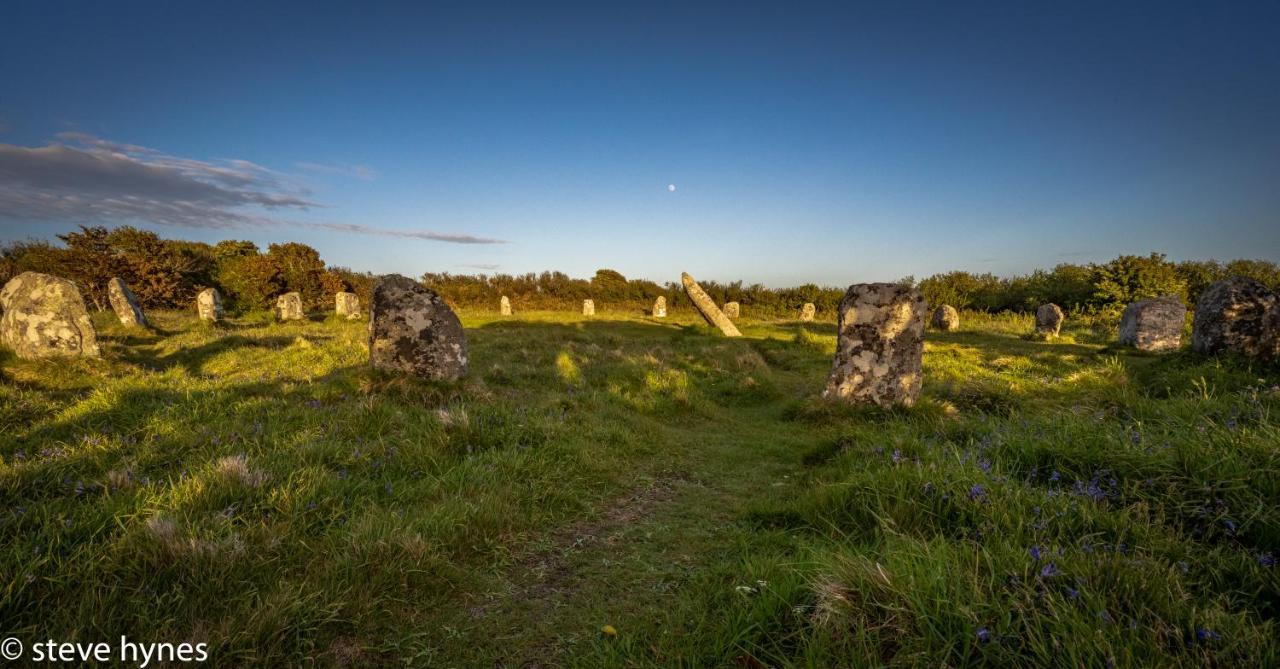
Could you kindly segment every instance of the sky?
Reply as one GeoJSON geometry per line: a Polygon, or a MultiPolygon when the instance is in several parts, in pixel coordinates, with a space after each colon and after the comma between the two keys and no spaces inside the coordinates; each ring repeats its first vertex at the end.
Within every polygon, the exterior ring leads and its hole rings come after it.
{"type": "Polygon", "coordinates": [[[0,33],[0,240],[50,238],[77,225],[136,225],[176,239],[308,242],[331,264],[378,273],[562,271],[583,278],[606,266],[631,277],[675,282],[682,270],[701,278],[782,286],[811,282],[835,286],[960,270],[1011,275],[1066,262],[1103,261],[1124,253],[1164,252],[1174,259],[1280,258],[1280,2],[1038,3],[875,2],[413,3],[61,2],[7,1],[0,33]]]}

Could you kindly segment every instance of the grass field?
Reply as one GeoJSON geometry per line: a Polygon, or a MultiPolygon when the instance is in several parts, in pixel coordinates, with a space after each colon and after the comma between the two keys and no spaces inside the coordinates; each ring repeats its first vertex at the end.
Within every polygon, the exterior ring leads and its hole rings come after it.
{"type": "Polygon", "coordinates": [[[25,640],[207,642],[212,666],[728,666],[1275,666],[1280,664],[1280,373],[1186,353],[1155,357],[1109,347],[1107,332],[1069,328],[1059,342],[1031,341],[1029,319],[966,314],[962,331],[928,335],[923,399],[916,407],[888,412],[833,406],[818,400],[835,342],[832,323],[744,322],[742,339],[724,339],[681,313],[662,322],[621,314],[461,314],[470,339],[472,371],[459,385],[428,384],[369,372],[363,324],[328,320],[283,325],[249,316],[210,329],[186,314],[156,313],[154,334],[130,334],[99,313],[103,360],[22,361],[0,352],[0,634],[25,640]]]}

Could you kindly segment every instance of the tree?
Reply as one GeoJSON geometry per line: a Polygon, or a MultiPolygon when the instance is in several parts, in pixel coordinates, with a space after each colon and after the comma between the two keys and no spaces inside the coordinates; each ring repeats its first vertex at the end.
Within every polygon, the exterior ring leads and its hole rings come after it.
{"type": "Polygon", "coordinates": [[[325,266],[317,251],[309,245],[293,242],[278,244],[271,244],[266,255],[274,263],[286,291],[296,291],[300,293],[305,304],[314,305],[321,302],[324,290],[321,281],[325,266]]]}
{"type": "Polygon", "coordinates": [[[107,292],[107,285],[111,278],[126,273],[127,265],[113,250],[109,241],[109,232],[104,226],[91,227],[81,226],[79,232],[70,232],[57,237],[64,242],[66,248],[63,257],[62,269],[65,276],[78,284],[85,297],[99,310],[105,309],[109,303],[107,292]]]}
{"type": "Polygon", "coordinates": [[[1127,305],[1138,300],[1169,295],[1186,296],[1186,285],[1179,275],[1173,263],[1167,261],[1164,254],[1153,253],[1146,257],[1125,255],[1094,268],[1094,295],[1097,305],[1102,311],[1113,312],[1122,309],[1127,305]]]}

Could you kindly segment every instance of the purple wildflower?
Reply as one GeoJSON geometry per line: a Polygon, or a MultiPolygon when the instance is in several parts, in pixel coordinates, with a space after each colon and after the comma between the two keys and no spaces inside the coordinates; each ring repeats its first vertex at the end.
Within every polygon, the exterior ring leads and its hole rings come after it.
{"type": "Polygon", "coordinates": [[[1078,599],[1080,593],[1078,589],[1072,588],[1067,588],[1067,595],[1069,599],[1074,600],[1078,599]]]}
{"type": "Polygon", "coordinates": [[[1221,638],[1221,635],[1210,629],[1202,628],[1196,629],[1196,637],[1197,641],[1202,642],[1217,640],[1221,638]]]}
{"type": "Polygon", "coordinates": [[[969,491],[969,500],[977,500],[986,496],[986,492],[983,486],[979,484],[974,484],[969,491]]]}
{"type": "Polygon", "coordinates": [[[986,627],[981,627],[976,630],[976,636],[979,642],[984,643],[991,641],[992,637],[992,633],[990,629],[986,627]]]}
{"type": "Polygon", "coordinates": [[[1258,563],[1264,567],[1274,567],[1277,561],[1275,555],[1269,552],[1265,553],[1258,554],[1258,563]]]}
{"type": "Polygon", "coordinates": [[[1061,574],[1061,572],[1052,561],[1042,567],[1040,571],[1040,576],[1043,578],[1049,578],[1057,576],[1061,574]]]}
{"type": "Polygon", "coordinates": [[[1042,554],[1040,548],[1037,546],[1030,546],[1029,553],[1033,560],[1040,561],[1042,554]]]}

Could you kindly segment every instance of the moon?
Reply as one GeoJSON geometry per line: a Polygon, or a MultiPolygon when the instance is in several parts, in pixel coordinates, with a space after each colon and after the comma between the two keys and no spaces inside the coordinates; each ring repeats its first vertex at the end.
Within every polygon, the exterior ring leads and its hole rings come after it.
{"type": "Polygon", "coordinates": [[[675,192],[677,188],[675,184],[668,184],[667,189],[670,192],[675,192]]]}

